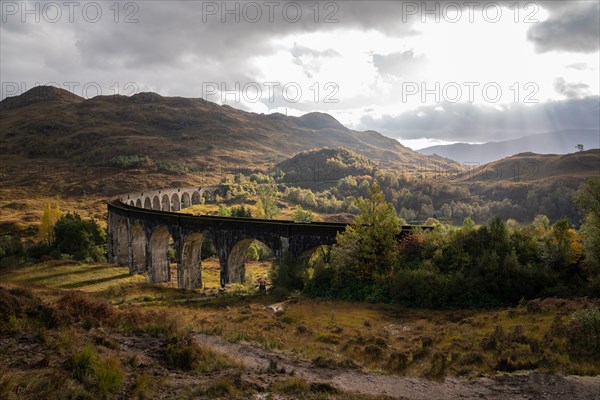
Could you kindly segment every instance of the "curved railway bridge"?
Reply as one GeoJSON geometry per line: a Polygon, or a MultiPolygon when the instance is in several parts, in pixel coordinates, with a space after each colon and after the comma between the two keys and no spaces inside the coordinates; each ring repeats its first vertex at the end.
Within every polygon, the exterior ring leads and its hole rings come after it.
{"type": "MultiPolygon", "coordinates": [[[[167,282],[171,280],[170,258],[169,251],[172,242],[177,260],[177,280],[179,288],[189,289],[202,288],[202,270],[201,249],[203,240],[210,240],[216,248],[220,265],[220,286],[230,283],[243,283],[245,275],[245,259],[248,246],[256,239],[270,248],[278,261],[288,252],[295,257],[308,257],[320,245],[331,245],[335,243],[337,233],[345,230],[346,224],[321,222],[299,223],[287,221],[185,214],[177,211],[203,201],[214,202],[217,196],[225,196],[228,186],[201,187],[168,189],[122,195],[110,200],[108,204],[108,233],[109,261],[129,268],[130,274],[147,272],[150,282],[167,282]]],[[[402,233],[406,234],[415,227],[403,226],[402,233]]]]}

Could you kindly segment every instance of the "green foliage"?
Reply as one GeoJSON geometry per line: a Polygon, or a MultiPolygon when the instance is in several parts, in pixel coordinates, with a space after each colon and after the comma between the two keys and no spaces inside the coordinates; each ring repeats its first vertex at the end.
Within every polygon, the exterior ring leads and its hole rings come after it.
{"type": "Polygon", "coordinates": [[[600,310],[598,307],[594,307],[587,310],[573,313],[571,316],[576,325],[575,334],[571,339],[580,354],[593,357],[600,360],[600,310]]]}
{"type": "Polygon", "coordinates": [[[247,250],[246,255],[246,259],[249,261],[258,261],[260,256],[259,255],[258,246],[256,246],[254,242],[252,243],[251,243],[247,250]]]}
{"type": "Polygon", "coordinates": [[[257,212],[257,217],[265,219],[272,219],[278,214],[279,210],[277,206],[277,190],[275,185],[269,184],[264,184],[259,187],[257,191],[258,199],[256,204],[257,212]]]}
{"type": "Polygon", "coordinates": [[[284,289],[288,291],[301,290],[304,288],[304,267],[301,262],[290,254],[286,253],[280,263],[274,263],[270,271],[270,281],[272,282],[273,286],[279,289],[284,289]]]}
{"type": "Polygon", "coordinates": [[[219,205],[218,214],[218,215],[223,217],[227,217],[231,216],[231,212],[230,211],[226,206],[226,205],[222,203],[219,205]]]}
{"type": "Polygon", "coordinates": [[[55,240],[54,247],[61,253],[71,254],[75,259],[82,260],[89,259],[93,261],[105,261],[105,257],[102,250],[99,246],[106,242],[106,234],[94,220],[82,220],[80,216],[76,213],[67,213],[58,220],[55,226],[55,240]]]}
{"type": "Polygon", "coordinates": [[[232,217],[241,217],[250,218],[252,217],[252,213],[250,209],[248,209],[244,207],[246,206],[242,205],[238,207],[233,207],[230,209],[230,213],[232,217]]]}
{"type": "Polygon", "coordinates": [[[332,263],[337,271],[337,284],[344,285],[353,282],[371,282],[377,277],[383,277],[390,271],[395,257],[394,252],[396,241],[396,236],[400,231],[400,222],[392,205],[387,203],[376,182],[369,189],[370,196],[369,200],[361,199],[357,200],[357,204],[361,212],[347,228],[343,233],[338,233],[337,242],[332,251],[332,263]]]}
{"type": "Polygon", "coordinates": [[[90,389],[94,390],[103,398],[107,398],[122,386],[124,377],[123,371],[117,357],[100,357],[91,345],[88,345],[80,351],[75,352],[71,358],[71,366],[74,377],[90,389]]]}
{"type": "Polygon", "coordinates": [[[152,165],[152,161],[148,156],[144,155],[122,155],[113,157],[107,160],[103,160],[95,163],[94,165],[101,166],[123,169],[131,169],[138,168],[144,166],[148,166],[152,165]]]}
{"type": "Polygon", "coordinates": [[[361,175],[374,174],[376,170],[376,166],[366,157],[351,150],[340,147],[335,149],[326,148],[301,152],[290,159],[284,161],[278,165],[280,170],[287,172],[283,178],[285,182],[292,183],[297,182],[303,184],[308,184],[312,182],[330,181],[334,181],[349,175],[361,175]]]}
{"type": "Polygon", "coordinates": [[[201,251],[201,258],[203,259],[215,257],[217,256],[217,252],[215,247],[213,243],[205,238],[205,239],[202,240],[201,251]]]}
{"type": "Polygon", "coordinates": [[[294,222],[303,223],[309,223],[313,221],[314,217],[313,213],[312,212],[307,210],[303,210],[301,206],[297,205],[294,213],[292,216],[292,218],[294,222]]]}
{"type": "Polygon", "coordinates": [[[599,283],[597,286],[596,295],[600,295],[600,178],[592,178],[583,185],[575,195],[575,201],[579,206],[583,212],[585,217],[581,230],[585,255],[585,264],[591,277],[599,283]]]}
{"type": "Polygon", "coordinates": [[[393,235],[385,236],[389,232],[398,232],[393,221],[393,209],[387,206],[381,196],[372,195],[371,200],[361,202],[361,213],[344,233],[338,235],[338,243],[333,246],[331,260],[310,270],[304,293],[309,296],[331,297],[350,300],[388,302],[427,308],[497,306],[517,304],[518,300],[552,296],[583,296],[593,293],[596,282],[583,267],[582,249],[580,235],[570,227],[567,220],[560,220],[550,227],[546,218],[540,215],[531,226],[509,225],[498,217],[491,219],[487,224],[477,227],[467,218],[461,228],[451,228],[438,224],[434,230],[425,232],[417,230],[399,240],[393,235]]]}
{"type": "Polygon", "coordinates": [[[0,235],[0,268],[11,267],[15,267],[24,262],[24,248],[20,236],[15,233],[0,235]]]}
{"type": "Polygon", "coordinates": [[[156,165],[157,170],[161,171],[170,172],[185,173],[189,173],[198,172],[198,166],[192,164],[192,165],[186,163],[170,162],[157,162],[156,165]]]}

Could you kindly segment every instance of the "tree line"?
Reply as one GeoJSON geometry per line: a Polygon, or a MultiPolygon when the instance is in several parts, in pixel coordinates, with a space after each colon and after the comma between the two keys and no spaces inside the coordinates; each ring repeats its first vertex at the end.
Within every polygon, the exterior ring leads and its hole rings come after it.
{"type": "Polygon", "coordinates": [[[396,241],[403,222],[376,182],[369,186],[369,198],[357,199],[356,204],[360,211],[351,226],[337,236],[337,243],[329,249],[323,248],[312,257],[307,270],[295,260],[286,259],[273,276],[274,283],[289,290],[301,290],[304,295],[346,300],[397,303],[409,306],[433,308],[514,305],[521,300],[553,296],[562,297],[600,295],[600,177],[590,180],[576,192],[575,200],[585,217],[581,230],[574,229],[565,217],[552,224],[546,216],[539,215],[530,224],[522,225],[497,217],[478,227],[468,216],[460,227],[437,224],[431,232],[416,230],[396,241]]]}

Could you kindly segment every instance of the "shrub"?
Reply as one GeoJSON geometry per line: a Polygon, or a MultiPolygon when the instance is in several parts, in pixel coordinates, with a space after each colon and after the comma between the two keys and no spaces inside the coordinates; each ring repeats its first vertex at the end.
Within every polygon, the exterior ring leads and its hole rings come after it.
{"type": "Polygon", "coordinates": [[[166,362],[169,367],[185,370],[195,370],[202,373],[206,373],[218,371],[233,367],[239,366],[229,358],[208,348],[195,343],[189,338],[175,338],[167,345],[166,354],[166,362]]]}
{"type": "Polygon", "coordinates": [[[585,356],[590,356],[600,360],[600,310],[597,306],[584,311],[579,311],[572,314],[571,317],[575,325],[572,334],[571,340],[577,352],[585,356]]]}
{"type": "Polygon", "coordinates": [[[211,384],[207,387],[199,390],[197,392],[198,395],[208,396],[210,398],[235,398],[239,395],[239,391],[231,381],[225,377],[223,377],[218,379],[211,384]]]}
{"type": "Polygon", "coordinates": [[[100,299],[93,298],[80,292],[71,291],[64,295],[58,302],[59,309],[68,315],[73,321],[82,323],[87,327],[95,327],[110,324],[115,321],[116,313],[112,306],[105,301],[100,299]]]}
{"type": "Polygon", "coordinates": [[[284,381],[276,382],[273,386],[273,391],[279,393],[290,395],[294,395],[298,396],[306,393],[310,391],[310,387],[304,379],[296,377],[291,377],[284,381]]]}
{"type": "Polygon", "coordinates": [[[74,353],[71,358],[71,369],[74,377],[87,387],[97,392],[101,397],[106,398],[121,387],[124,378],[122,369],[118,359],[114,357],[101,358],[91,345],[88,345],[81,350],[74,353]]]}
{"type": "Polygon", "coordinates": [[[98,246],[102,245],[105,241],[105,233],[95,221],[91,220],[82,220],[80,216],[76,213],[67,213],[58,220],[54,228],[55,232],[55,247],[60,253],[71,254],[75,259],[82,260],[88,257],[93,259],[98,258],[104,258],[103,252],[98,246]]]}
{"type": "Polygon", "coordinates": [[[248,248],[246,254],[246,259],[249,261],[258,261],[259,259],[259,255],[257,247],[252,243],[248,248]]]}
{"type": "Polygon", "coordinates": [[[304,270],[299,260],[293,257],[291,254],[287,253],[280,264],[274,263],[270,273],[270,279],[274,287],[292,291],[295,290],[302,290],[304,286],[303,274],[304,270]]]}

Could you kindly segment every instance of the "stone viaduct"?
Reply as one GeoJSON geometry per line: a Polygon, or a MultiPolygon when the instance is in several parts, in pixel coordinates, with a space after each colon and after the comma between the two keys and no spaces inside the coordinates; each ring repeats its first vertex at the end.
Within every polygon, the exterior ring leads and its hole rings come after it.
{"type": "MultiPolygon", "coordinates": [[[[189,289],[202,288],[202,270],[201,249],[203,240],[210,240],[217,250],[220,266],[220,286],[230,283],[243,283],[245,275],[245,258],[248,247],[256,239],[271,249],[278,261],[287,253],[294,257],[308,257],[319,245],[334,245],[337,233],[345,230],[346,224],[318,222],[308,223],[295,223],[290,221],[196,215],[174,212],[204,201],[213,202],[217,195],[224,196],[228,186],[211,186],[206,187],[167,189],[124,195],[111,199],[108,204],[108,248],[109,261],[129,268],[130,274],[148,273],[150,282],[167,282],[171,280],[170,257],[170,246],[174,247],[177,263],[177,280],[179,288],[189,289]]],[[[404,226],[403,233],[409,232],[412,227],[404,226]]]]}

